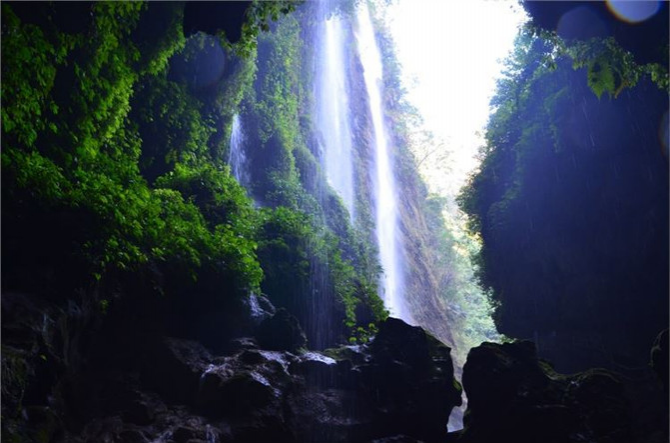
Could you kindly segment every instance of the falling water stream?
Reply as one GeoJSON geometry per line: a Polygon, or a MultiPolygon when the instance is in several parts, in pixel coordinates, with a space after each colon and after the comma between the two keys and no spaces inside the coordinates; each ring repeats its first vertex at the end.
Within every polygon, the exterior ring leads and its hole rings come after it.
{"type": "Polygon", "coordinates": [[[248,185],[248,175],[246,163],[245,146],[245,136],[241,120],[238,114],[235,114],[233,118],[230,140],[230,148],[228,161],[233,175],[238,181],[238,182],[244,186],[248,185]]]}
{"type": "MultiPolygon", "coordinates": [[[[338,192],[349,212],[351,218],[354,219],[354,190],[352,148],[352,136],[350,123],[349,100],[347,85],[347,73],[345,61],[345,47],[346,42],[342,19],[335,15],[323,22],[318,54],[318,60],[316,92],[316,121],[322,136],[323,161],[329,184],[338,192]]],[[[326,2],[321,2],[320,7],[323,12],[326,7],[326,2]]]]}
{"type": "MultiPolygon", "coordinates": [[[[383,96],[383,67],[380,49],[377,43],[370,10],[366,2],[361,2],[357,8],[354,38],[363,70],[363,77],[371,123],[369,146],[371,194],[376,239],[383,274],[379,283],[380,295],[391,315],[400,318],[409,323],[414,324],[404,293],[404,274],[406,266],[402,253],[398,193],[393,166],[393,149],[385,122],[383,96]]],[[[345,54],[347,29],[341,19],[335,16],[323,23],[317,66],[317,121],[323,138],[324,165],[330,185],[339,193],[353,217],[354,200],[357,192],[353,178],[353,148],[366,145],[365,140],[354,140],[350,123],[356,119],[351,116],[352,108],[347,88],[348,73],[345,54]]],[[[454,409],[449,425],[450,430],[462,429],[462,409],[454,409]]]]}
{"type": "Polygon", "coordinates": [[[383,84],[383,71],[381,55],[376,40],[369,9],[366,3],[362,1],[357,12],[357,22],[358,28],[355,34],[364,71],[364,79],[369,101],[370,114],[372,118],[374,149],[373,183],[376,232],[381,264],[384,272],[381,283],[382,298],[391,315],[410,322],[410,317],[403,298],[402,266],[400,260],[400,246],[398,240],[398,205],[396,199],[396,184],[393,172],[389,141],[384,121],[382,96],[383,84]]]}

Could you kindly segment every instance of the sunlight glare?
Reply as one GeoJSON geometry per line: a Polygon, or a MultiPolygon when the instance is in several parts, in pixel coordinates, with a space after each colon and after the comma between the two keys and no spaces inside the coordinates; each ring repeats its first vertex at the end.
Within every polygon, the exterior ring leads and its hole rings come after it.
{"type": "Polygon", "coordinates": [[[477,165],[476,155],[478,148],[483,142],[481,135],[488,118],[490,101],[501,70],[501,62],[512,48],[518,28],[526,19],[525,10],[514,0],[399,0],[388,10],[388,19],[398,51],[398,58],[403,67],[403,77],[408,80],[405,84],[410,102],[417,107],[424,119],[424,127],[444,142],[450,153],[451,174],[423,171],[430,183],[431,188],[454,195],[464,183],[468,173],[477,165]]]}

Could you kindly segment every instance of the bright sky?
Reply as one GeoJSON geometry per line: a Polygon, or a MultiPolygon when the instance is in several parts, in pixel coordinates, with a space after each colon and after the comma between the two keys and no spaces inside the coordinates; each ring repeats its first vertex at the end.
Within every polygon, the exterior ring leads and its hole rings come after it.
{"type": "Polygon", "coordinates": [[[516,0],[399,0],[387,9],[387,17],[396,45],[400,62],[403,66],[405,85],[409,93],[409,101],[418,108],[424,119],[425,128],[444,141],[447,149],[452,152],[450,156],[452,173],[446,175],[444,165],[437,165],[436,159],[429,158],[421,167],[429,166],[425,173],[432,189],[453,195],[463,184],[468,172],[476,166],[475,154],[483,141],[475,132],[482,132],[488,118],[490,97],[494,94],[495,81],[501,70],[500,63],[510,51],[519,26],[527,19],[525,13],[516,0]]]}

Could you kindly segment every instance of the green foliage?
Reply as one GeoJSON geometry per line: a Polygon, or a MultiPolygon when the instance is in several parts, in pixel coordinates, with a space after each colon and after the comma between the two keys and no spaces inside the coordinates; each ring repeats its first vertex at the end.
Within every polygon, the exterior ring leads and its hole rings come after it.
{"type": "Polygon", "coordinates": [[[58,128],[49,121],[50,116],[58,114],[59,108],[49,94],[53,88],[58,65],[64,64],[67,55],[74,45],[73,39],[65,35],[58,35],[55,42],[47,37],[41,29],[33,25],[22,25],[7,3],[2,5],[3,26],[2,31],[2,104],[1,110],[3,134],[7,137],[3,141],[15,140],[23,146],[32,148],[37,140],[39,131],[57,132],[58,128]]]}
{"type": "Polygon", "coordinates": [[[207,142],[215,131],[202,116],[202,103],[187,92],[186,86],[167,80],[164,75],[148,79],[138,85],[136,108],[131,115],[138,122],[143,145],[140,161],[141,172],[150,182],[171,170],[176,163],[193,164],[208,155],[207,142]]]}
{"type": "Polygon", "coordinates": [[[554,49],[552,53],[545,56],[545,60],[554,68],[558,58],[567,56],[572,60],[574,69],[587,67],[587,81],[589,86],[599,99],[603,93],[616,98],[624,90],[635,87],[643,75],[647,75],[661,90],[670,91],[670,83],[667,65],[664,66],[658,63],[652,63],[641,65],[635,62],[633,54],[621,47],[613,37],[604,38],[596,37],[586,41],[578,41],[567,43],[555,34],[535,28],[529,28],[527,32],[531,33],[551,45],[554,49]]]}
{"type": "Polygon", "coordinates": [[[123,125],[124,119],[130,109],[130,99],[137,76],[132,65],[139,60],[139,52],[133,44],[127,42],[144,5],[140,3],[110,3],[100,2],[93,5],[93,36],[86,41],[79,39],[77,50],[81,54],[72,62],[76,86],[69,97],[73,111],[67,122],[69,136],[66,144],[76,147],[72,156],[66,156],[66,166],[74,163],[87,165],[95,163],[98,153],[105,149],[112,149],[111,155],[123,154],[113,150],[118,147],[107,143],[123,125]]]}
{"type": "Polygon", "coordinates": [[[350,261],[342,258],[339,239],[306,213],[283,207],[279,207],[273,210],[262,210],[263,220],[260,230],[258,255],[266,275],[262,289],[271,296],[275,303],[289,308],[300,316],[306,302],[305,297],[310,297],[308,290],[313,281],[315,269],[324,269],[326,284],[319,291],[332,292],[332,296],[320,300],[325,310],[330,303],[335,303],[335,311],[342,312],[342,323],[354,333],[359,323],[356,314],[357,307],[362,303],[369,307],[375,320],[381,320],[387,315],[380,300],[376,294],[375,289],[354,267],[350,261]]]}
{"type": "Polygon", "coordinates": [[[85,257],[91,281],[99,280],[112,270],[136,270],[151,263],[168,265],[195,278],[200,268],[213,265],[229,272],[239,288],[258,290],[263,275],[255,254],[256,214],[243,190],[222,165],[209,157],[207,142],[217,130],[202,114],[202,104],[181,86],[166,79],[167,59],[185,44],[181,30],[181,8],[174,5],[148,5],[141,3],[94,3],[91,27],[86,36],[58,33],[58,23],[53,23],[48,34],[34,25],[22,25],[9,5],[3,4],[2,90],[3,192],[7,204],[29,211],[31,207],[42,207],[67,213],[87,215],[78,219],[80,238],[72,239],[70,254],[85,257]],[[166,25],[149,38],[138,26],[152,21],[143,10],[166,25]],[[142,174],[156,182],[154,186],[146,182],[142,174]]]}
{"type": "MultiPolygon", "coordinates": [[[[266,291],[277,300],[285,299],[300,315],[316,296],[330,311],[337,333],[353,334],[364,340],[373,323],[387,315],[376,292],[378,267],[366,234],[351,227],[341,202],[329,188],[315,155],[309,148],[309,66],[303,28],[296,16],[284,16],[269,33],[270,23],[295,7],[291,2],[255,2],[250,9],[241,42],[227,47],[225,77],[205,93],[192,90],[185,79],[168,73],[171,56],[196,57],[205,47],[187,46],[180,26],[183,16],[182,4],[161,4],[100,2],[92,4],[86,30],[79,34],[62,33],[60,22],[50,21],[46,29],[20,22],[9,4],[3,4],[2,88],[3,196],[14,217],[10,229],[22,238],[31,238],[29,230],[49,227],[49,236],[61,237],[59,255],[75,258],[79,273],[88,275],[80,284],[104,284],[109,276],[157,268],[196,280],[203,271],[215,270],[240,290],[266,291]],[[254,149],[251,159],[255,190],[272,209],[257,211],[224,162],[232,117],[240,112],[250,122],[254,149]],[[21,225],[22,216],[58,213],[59,224],[33,217],[30,225],[21,225]]],[[[100,310],[109,308],[102,300],[100,310]]]]}
{"type": "Polygon", "coordinates": [[[14,149],[10,146],[5,146],[2,153],[2,169],[5,176],[10,175],[18,187],[28,189],[36,198],[50,202],[55,202],[67,195],[71,188],[71,184],[64,176],[61,169],[49,159],[36,152],[26,152],[14,149]]]}
{"type": "Polygon", "coordinates": [[[302,41],[300,37],[300,27],[297,20],[293,15],[285,18],[278,24],[275,32],[271,34],[265,34],[260,39],[259,57],[264,61],[259,65],[256,90],[262,92],[261,99],[257,101],[256,106],[260,121],[260,140],[266,144],[275,134],[288,151],[292,150],[292,144],[299,139],[298,103],[301,95],[300,86],[302,41]]]}
{"type": "Polygon", "coordinates": [[[237,54],[242,57],[248,57],[253,53],[256,48],[257,39],[258,35],[270,30],[270,20],[277,21],[281,15],[285,15],[294,10],[302,2],[293,0],[281,0],[269,2],[265,1],[255,0],[250,6],[245,14],[247,18],[242,27],[242,36],[239,42],[231,46],[237,54]]]}
{"type": "Polygon", "coordinates": [[[185,38],[183,34],[183,5],[178,2],[149,2],[141,15],[137,26],[132,33],[133,42],[140,52],[140,56],[137,69],[141,75],[157,75],[166,70],[170,57],[185,46],[185,38]]]}

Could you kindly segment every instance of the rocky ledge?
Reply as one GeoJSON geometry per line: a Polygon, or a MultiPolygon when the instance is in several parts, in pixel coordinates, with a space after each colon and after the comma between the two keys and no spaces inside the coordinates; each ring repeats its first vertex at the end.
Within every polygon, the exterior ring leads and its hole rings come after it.
{"type": "MultiPolygon", "coordinates": [[[[452,408],[460,403],[461,387],[454,379],[450,349],[419,328],[391,318],[379,325],[378,333],[369,343],[317,352],[306,349],[306,340],[296,319],[287,310],[255,309],[255,326],[245,329],[252,334],[230,338],[216,352],[192,338],[156,335],[151,338],[138,336],[135,342],[124,341],[123,348],[134,347],[133,353],[106,348],[117,356],[107,355],[103,364],[89,364],[67,377],[65,371],[28,375],[19,383],[43,385],[42,395],[20,398],[20,390],[12,403],[3,405],[3,437],[15,437],[14,441],[97,443],[102,442],[153,443],[302,442],[443,441],[447,436],[446,424],[452,408]]],[[[13,375],[13,367],[5,348],[3,352],[3,374],[13,375]]],[[[12,394],[14,385],[3,384],[3,396],[12,394]]],[[[54,348],[44,359],[51,361],[59,351],[54,348]]],[[[36,342],[49,333],[36,332],[36,342]]]]}
{"type": "MultiPolygon", "coordinates": [[[[381,323],[371,342],[317,352],[310,349],[297,319],[284,309],[276,309],[265,299],[253,296],[234,311],[239,322],[215,347],[204,344],[211,335],[171,334],[150,324],[150,316],[162,311],[152,304],[134,323],[126,316],[106,315],[105,322],[115,324],[101,340],[87,339],[95,328],[85,305],[59,308],[38,298],[15,294],[3,294],[2,404],[2,437],[9,442],[118,443],[337,442],[399,443],[438,442],[483,443],[515,441],[521,443],[664,443],[668,441],[667,377],[668,331],[659,335],[651,354],[652,367],[643,368],[633,377],[598,369],[570,375],[557,374],[548,362],[538,359],[534,344],[526,341],[502,344],[485,343],[471,350],[463,371],[463,385],[469,401],[462,431],[447,433],[446,425],[451,409],[460,404],[461,387],[454,379],[450,349],[421,329],[392,318],[381,323]]],[[[137,302],[127,311],[137,315],[137,302]]],[[[220,323],[233,324],[226,317],[220,323]]]]}
{"type": "MultiPolygon", "coordinates": [[[[598,442],[609,443],[662,443],[668,441],[667,396],[663,396],[663,385],[651,367],[641,369],[635,377],[626,376],[603,369],[593,369],[570,375],[556,373],[548,362],[538,359],[534,343],[526,341],[505,344],[485,343],[471,350],[463,369],[463,386],[468,398],[468,408],[464,418],[465,430],[450,434],[449,441],[464,443],[510,442],[575,443],[598,442]]],[[[655,352],[656,360],[668,361],[667,343],[663,350],[659,344],[655,352]]]]}

